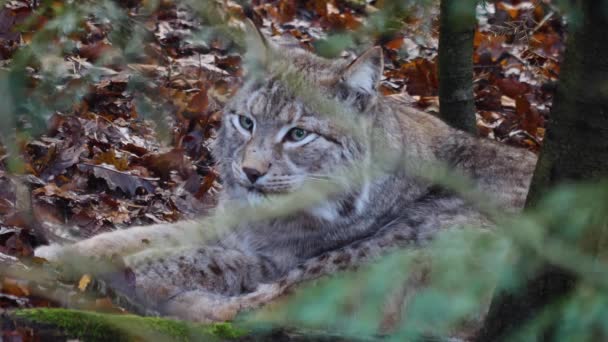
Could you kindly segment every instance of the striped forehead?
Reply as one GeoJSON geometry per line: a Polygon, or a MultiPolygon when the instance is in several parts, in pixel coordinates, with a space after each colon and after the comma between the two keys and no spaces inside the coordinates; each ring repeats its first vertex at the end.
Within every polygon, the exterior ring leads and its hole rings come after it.
{"type": "Polygon", "coordinates": [[[254,85],[246,103],[246,109],[248,113],[258,119],[270,120],[284,122],[292,122],[298,120],[303,114],[303,106],[283,85],[276,81],[270,81],[262,84],[254,85]]]}

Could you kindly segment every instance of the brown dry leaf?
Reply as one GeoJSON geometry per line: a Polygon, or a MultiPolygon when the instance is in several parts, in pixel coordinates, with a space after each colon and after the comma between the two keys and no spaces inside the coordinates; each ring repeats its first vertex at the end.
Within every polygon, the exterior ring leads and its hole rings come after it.
{"type": "Polygon", "coordinates": [[[129,164],[128,159],[124,155],[118,158],[116,151],[113,149],[109,149],[108,151],[99,153],[93,157],[93,161],[97,164],[105,164],[114,166],[118,171],[124,171],[129,169],[129,164]]]}
{"type": "Polygon", "coordinates": [[[476,105],[478,110],[498,111],[502,111],[502,106],[501,99],[502,95],[500,89],[495,86],[488,86],[476,91],[475,95],[476,99],[476,105]]]}
{"type": "Polygon", "coordinates": [[[229,0],[225,0],[224,3],[226,10],[231,16],[241,19],[245,18],[245,14],[243,9],[241,5],[236,2],[229,0]]]}
{"type": "Polygon", "coordinates": [[[114,224],[122,225],[130,223],[132,219],[131,218],[130,214],[125,208],[121,208],[121,209],[114,211],[111,212],[104,218],[114,224]]]}
{"type": "Polygon", "coordinates": [[[64,172],[68,168],[76,164],[79,160],[80,156],[86,149],[84,145],[76,145],[65,148],[62,148],[59,152],[55,152],[58,150],[53,150],[53,153],[49,154],[52,158],[46,165],[42,165],[44,171],[40,175],[41,179],[47,180],[52,177],[64,172]]]}
{"type": "Polygon", "coordinates": [[[512,20],[513,19],[517,19],[519,16],[519,8],[510,4],[508,4],[502,1],[497,1],[496,4],[496,9],[499,10],[506,11],[504,12],[508,13],[512,20]]]}
{"type": "Polygon", "coordinates": [[[120,189],[124,192],[132,196],[136,194],[137,190],[141,188],[145,189],[149,193],[153,193],[156,187],[155,182],[159,179],[153,178],[147,178],[116,170],[105,166],[82,163],[77,166],[82,171],[92,173],[97,178],[104,179],[109,188],[112,190],[120,189]]]}
{"type": "Polygon", "coordinates": [[[352,14],[348,12],[344,13],[340,13],[336,10],[334,11],[330,11],[327,17],[329,23],[331,28],[337,30],[355,30],[360,27],[362,23],[362,19],[357,17],[352,14]]]}
{"type": "MultiPolygon", "coordinates": [[[[70,225],[74,225],[79,227],[79,233],[83,236],[90,236],[90,233],[96,230],[100,224],[97,213],[92,208],[86,207],[79,207],[74,209],[69,221],[70,225]]],[[[101,217],[101,211],[99,214],[101,217]]]]}
{"type": "Polygon", "coordinates": [[[26,282],[22,280],[15,279],[7,277],[4,277],[1,284],[2,286],[2,292],[13,295],[19,297],[26,297],[30,295],[30,290],[26,282]]]}
{"type": "Polygon", "coordinates": [[[0,198],[0,215],[5,215],[11,212],[15,209],[14,203],[4,198],[0,198]]]}
{"type": "Polygon", "coordinates": [[[78,289],[82,292],[84,292],[87,288],[90,283],[91,283],[92,279],[92,277],[88,274],[84,274],[80,279],[78,283],[78,289]]]}
{"type": "Polygon", "coordinates": [[[227,56],[215,56],[215,63],[218,67],[228,71],[231,72],[237,71],[240,67],[241,63],[241,56],[237,55],[229,55],[227,56]]]}
{"type": "Polygon", "coordinates": [[[109,54],[113,49],[111,45],[104,42],[100,41],[92,44],[84,45],[79,49],[79,55],[87,59],[92,62],[96,61],[101,57],[109,54]]]}
{"type": "Polygon", "coordinates": [[[436,59],[431,61],[423,58],[417,58],[410,62],[402,65],[399,72],[402,76],[406,78],[405,82],[407,86],[407,91],[410,95],[433,96],[438,95],[438,75],[436,59]]]}
{"type": "MultiPolygon", "coordinates": [[[[4,246],[0,246],[0,252],[20,257],[29,257],[33,255],[33,249],[30,240],[29,229],[18,229],[18,230],[8,234],[10,237],[4,241],[4,246]]],[[[13,226],[23,228],[30,228],[30,222],[29,217],[26,219],[23,214],[17,214],[10,217],[6,218],[4,224],[7,226],[13,226]]]]}
{"type": "Polygon", "coordinates": [[[542,52],[543,56],[553,57],[555,58],[560,56],[564,48],[564,44],[563,40],[560,35],[554,32],[550,33],[535,33],[532,37],[530,45],[538,53],[542,52]]]}
{"type": "Polygon", "coordinates": [[[535,138],[537,134],[537,130],[541,123],[539,114],[535,107],[534,109],[528,100],[525,96],[521,96],[516,99],[516,112],[522,120],[521,127],[535,138]]]}
{"type": "Polygon", "coordinates": [[[149,151],[149,150],[144,147],[136,145],[132,143],[127,143],[129,144],[125,144],[122,148],[122,150],[132,153],[138,156],[142,156],[150,152],[149,151]]]}
{"type": "Polygon", "coordinates": [[[503,108],[516,108],[516,101],[513,99],[507,96],[504,96],[504,95],[500,97],[500,102],[503,108]]]}
{"type": "Polygon", "coordinates": [[[503,94],[511,98],[515,99],[524,94],[530,92],[530,86],[527,84],[514,79],[508,78],[501,78],[496,80],[495,84],[499,87],[503,94]]]}
{"type": "Polygon", "coordinates": [[[541,72],[543,76],[550,80],[557,80],[558,76],[560,72],[560,66],[559,62],[552,59],[548,59],[543,66],[543,68],[541,68],[541,72]]]}
{"type": "Polygon", "coordinates": [[[64,214],[58,206],[53,203],[49,203],[36,200],[32,206],[33,214],[37,221],[51,224],[60,225],[65,223],[64,214]]]}
{"type": "Polygon", "coordinates": [[[388,49],[394,50],[398,50],[403,46],[404,42],[404,37],[399,36],[399,37],[396,38],[384,44],[384,47],[388,49]]]}
{"type": "Polygon", "coordinates": [[[281,23],[285,23],[290,21],[294,19],[295,18],[296,10],[296,5],[295,0],[280,0],[278,6],[278,18],[280,22],[281,23]]]}
{"type": "Polygon", "coordinates": [[[15,25],[22,23],[31,13],[31,9],[26,2],[18,1],[10,1],[0,9],[0,40],[5,41],[12,41],[19,42],[20,32],[14,29],[15,25]]]}
{"type": "Polygon", "coordinates": [[[517,116],[523,117],[530,111],[531,105],[529,101],[527,100],[525,96],[521,95],[516,97],[515,101],[516,107],[515,105],[517,116]]]}
{"type": "Polygon", "coordinates": [[[305,5],[307,10],[316,14],[321,17],[325,17],[327,14],[327,6],[333,2],[330,0],[309,0],[308,2],[307,0],[305,5]]]}
{"type": "Polygon", "coordinates": [[[155,76],[163,75],[166,71],[167,70],[163,67],[155,64],[147,64],[133,63],[128,65],[129,68],[136,71],[141,74],[148,77],[157,77],[155,76]]]}
{"type": "Polygon", "coordinates": [[[474,38],[474,47],[475,51],[474,56],[474,62],[478,64],[487,64],[495,61],[504,53],[505,49],[505,45],[506,37],[501,35],[495,35],[491,33],[476,31],[474,38]],[[482,55],[486,54],[489,56],[490,60],[484,63],[482,63],[482,55]]]}
{"type": "Polygon", "coordinates": [[[188,103],[187,108],[189,112],[201,115],[205,113],[207,109],[209,102],[207,92],[207,88],[203,86],[200,91],[195,94],[188,103]]]}
{"type": "Polygon", "coordinates": [[[437,96],[422,96],[418,99],[417,104],[420,106],[426,109],[430,109],[434,110],[438,112],[439,110],[439,97],[437,96]]]}
{"type": "Polygon", "coordinates": [[[209,191],[214,185],[218,177],[218,175],[214,172],[210,172],[204,177],[203,181],[198,190],[194,196],[198,199],[200,200],[206,196],[206,195],[209,191]]]}
{"type": "Polygon", "coordinates": [[[49,196],[53,196],[73,201],[77,201],[81,199],[80,196],[72,191],[67,190],[64,186],[60,187],[53,183],[49,183],[43,187],[33,190],[32,193],[35,196],[42,195],[49,196]]]}
{"type": "Polygon", "coordinates": [[[200,55],[191,56],[183,58],[176,60],[178,66],[182,71],[182,75],[204,75],[223,76],[227,76],[230,74],[228,72],[220,68],[215,65],[215,56],[212,54],[198,54],[200,55]]]}
{"type": "Polygon", "coordinates": [[[185,155],[183,149],[176,148],[164,153],[148,154],[142,157],[142,164],[163,179],[168,179],[171,171],[178,171],[185,179],[192,171],[192,165],[189,159],[185,155]]]}

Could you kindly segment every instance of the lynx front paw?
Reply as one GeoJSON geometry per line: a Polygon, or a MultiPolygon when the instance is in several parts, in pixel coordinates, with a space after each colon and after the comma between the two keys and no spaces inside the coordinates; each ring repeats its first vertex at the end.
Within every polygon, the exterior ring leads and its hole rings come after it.
{"type": "Polygon", "coordinates": [[[37,248],[34,252],[35,256],[38,257],[43,258],[51,262],[55,262],[59,260],[64,250],[63,246],[56,244],[50,244],[52,245],[42,246],[37,248]]]}
{"type": "Polygon", "coordinates": [[[202,291],[189,291],[175,297],[165,304],[165,311],[168,315],[195,322],[204,323],[223,322],[233,320],[238,313],[240,308],[237,303],[230,301],[230,297],[226,297],[202,291]]]}

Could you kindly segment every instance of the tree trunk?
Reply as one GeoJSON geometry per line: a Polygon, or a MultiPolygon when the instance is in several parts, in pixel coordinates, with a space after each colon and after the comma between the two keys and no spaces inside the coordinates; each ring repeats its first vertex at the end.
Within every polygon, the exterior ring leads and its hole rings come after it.
{"type": "Polygon", "coordinates": [[[608,27],[608,20],[605,9],[608,4],[607,0],[592,1],[583,1],[581,22],[571,23],[575,27],[568,40],[566,54],[548,125],[545,141],[533,179],[528,200],[528,206],[535,204],[548,187],[566,181],[590,180],[608,176],[608,36],[605,31],[608,27]]]}
{"type": "MultiPolygon", "coordinates": [[[[572,16],[571,29],[557,91],[555,96],[544,145],[533,178],[526,206],[530,208],[537,204],[544,193],[557,184],[578,181],[592,181],[608,176],[608,36],[605,31],[608,26],[608,16],[605,10],[608,6],[608,0],[587,1],[579,1],[575,12],[572,16]]],[[[541,312],[547,305],[567,296],[574,289],[577,279],[573,274],[559,267],[546,264],[537,276],[527,281],[523,288],[511,293],[499,293],[494,299],[482,330],[477,337],[477,341],[497,341],[507,339],[510,334],[541,312]]],[[[551,330],[544,333],[546,339],[551,339],[551,330]]]]}
{"type": "Polygon", "coordinates": [[[471,133],[476,134],[475,107],[473,89],[473,42],[476,25],[476,0],[441,0],[440,11],[439,66],[439,89],[440,115],[445,122],[454,127],[471,133]]]}

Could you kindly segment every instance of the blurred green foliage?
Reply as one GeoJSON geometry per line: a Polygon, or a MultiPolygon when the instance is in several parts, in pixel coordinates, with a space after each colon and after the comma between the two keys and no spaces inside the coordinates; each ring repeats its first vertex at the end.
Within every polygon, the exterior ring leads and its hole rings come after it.
{"type": "Polygon", "coordinates": [[[475,325],[475,320],[488,304],[489,295],[500,289],[515,289],[532,276],[545,261],[561,266],[577,274],[581,280],[575,293],[562,302],[550,306],[536,319],[514,336],[514,340],[536,340],[549,322],[558,322],[558,341],[582,341],[603,340],[608,337],[608,326],[605,320],[608,301],[606,263],[595,251],[605,249],[605,241],[599,241],[608,225],[608,184],[603,183],[591,186],[569,186],[558,189],[547,196],[537,209],[519,217],[513,217],[501,223],[496,231],[492,232],[472,227],[443,232],[429,245],[419,249],[397,252],[362,270],[323,280],[297,293],[294,299],[278,309],[264,310],[246,317],[250,320],[342,331],[348,336],[374,335],[382,324],[383,316],[382,308],[392,299],[390,294],[395,292],[412,273],[412,269],[422,262],[432,265],[428,283],[404,308],[403,320],[390,335],[393,340],[413,340],[422,336],[446,336],[466,329],[467,321],[475,325]],[[590,236],[598,249],[589,250],[580,243],[590,236]]]}
{"type": "Polygon", "coordinates": [[[135,340],[156,341],[183,341],[202,340],[217,341],[237,338],[247,334],[245,330],[233,327],[227,323],[203,325],[180,321],[153,317],[144,317],[129,315],[96,313],[86,311],[59,309],[27,309],[14,312],[14,318],[55,326],[72,338],[83,338],[89,341],[131,341],[135,340]]]}

